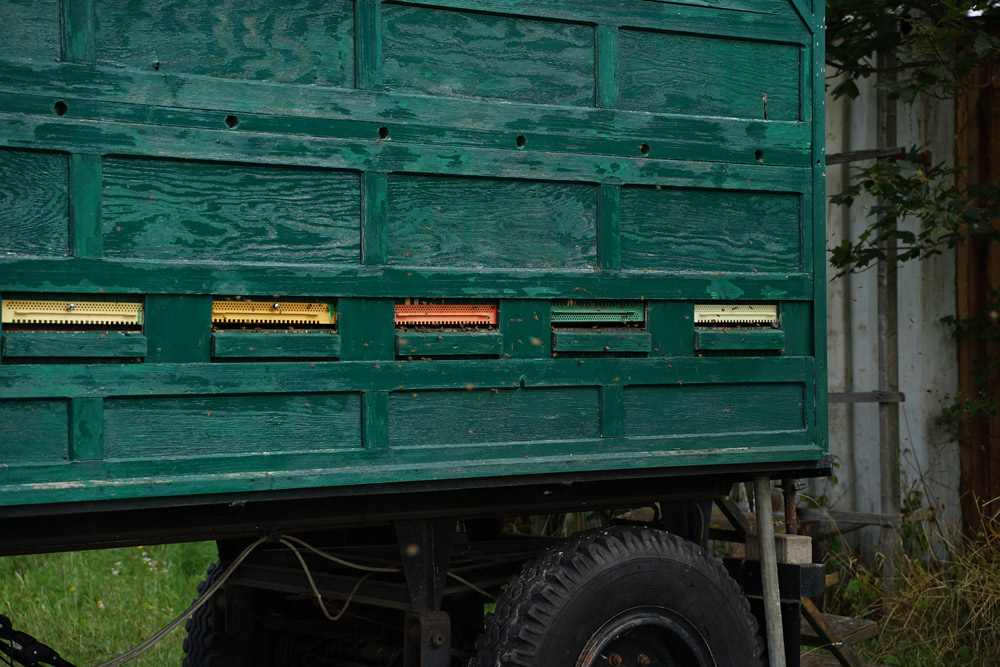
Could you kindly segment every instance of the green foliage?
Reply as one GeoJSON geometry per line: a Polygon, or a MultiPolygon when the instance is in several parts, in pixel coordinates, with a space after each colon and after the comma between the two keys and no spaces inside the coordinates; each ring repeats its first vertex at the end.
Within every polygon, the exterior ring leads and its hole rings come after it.
{"type": "MultiPolygon", "coordinates": [[[[217,556],[214,543],[192,543],[0,558],[0,613],[10,617],[16,629],[26,632],[52,647],[73,664],[82,666],[98,664],[135,646],[165,625],[190,605],[207,567],[217,556]]],[[[184,633],[179,628],[132,664],[145,665],[176,665],[180,663],[184,633]]]]}
{"type": "MultiPolygon", "coordinates": [[[[948,403],[936,421],[949,428],[953,441],[957,440],[964,425],[973,420],[992,417],[1000,407],[1000,403],[990,392],[992,382],[1000,368],[1000,356],[988,354],[977,360],[973,368],[973,380],[977,389],[974,393],[960,392],[956,397],[946,396],[948,403]]],[[[949,327],[957,340],[977,339],[986,342],[1000,340],[1000,290],[994,290],[987,301],[983,312],[974,317],[961,319],[954,316],[943,317],[941,321],[949,327]]]]}
{"type": "Polygon", "coordinates": [[[972,186],[961,190],[952,184],[952,177],[963,169],[939,164],[923,168],[919,152],[914,147],[904,159],[893,161],[879,161],[869,167],[857,170],[850,184],[841,192],[831,198],[833,203],[851,205],[864,194],[878,199],[879,203],[868,208],[868,216],[874,220],[855,241],[846,239],[832,249],[831,264],[840,270],[837,276],[866,268],[874,262],[887,259],[884,246],[894,240],[899,248],[893,260],[899,262],[933,256],[964,243],[973,235],[1000,241],[1000,232],[990,224],[1000,216],[1000,187],[972,186]],[[916,230],[902,224],[904,220],[916,221],[916,230]]]}
{"type": "Polygon", "coordinates": [[[858,95],[857,79],[870,77],[880,71],[874,54],[879,51],[894,52],[896,63],[882,70],[887,76],[883,84],[893,96],[904,102],[912,102],[918,95],[953,96],[976,86],[979,69],[1000,61],[1000,39],[988,33],[987,19],[999,15],[1000,11],[991,0],[899,0],[891,3],[862,0],[827,0],[827,46],[828,62],[847,75],[833,90],[834,97],[858,95]]]}

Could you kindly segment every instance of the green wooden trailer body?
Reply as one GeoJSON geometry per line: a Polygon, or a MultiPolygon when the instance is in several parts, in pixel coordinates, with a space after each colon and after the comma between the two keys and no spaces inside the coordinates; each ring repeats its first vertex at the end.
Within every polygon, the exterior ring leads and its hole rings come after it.
{"type": "Polygon", "coordinates": [[[0,515],[15,507],[464,479],[497,482],[512,476],[713,468],[815,469],[826,451],[823,92],[823,4],[804,0],[292,0],[266,3],[224,0],[5,0],[0,6],[0,292],[6,311],[0,336],[0,515]],[[248,301],[329,306],[336,324],[226,327],[212,321],[219,304],[248,301]],[[495,306],[496,323],[397,326],[397,304],[495,306]],[[134,322],[102,324],[80,318],[78,304],[139,304],[134,322]],[[766,315],[750,325],[695,317],[696,306],[751,306],[766,315]],[[19,316],[13,311],[27,301],[54,315],[19,316]],[[618,308],[629,314],[594,320],[585,316],[618,308]]]}

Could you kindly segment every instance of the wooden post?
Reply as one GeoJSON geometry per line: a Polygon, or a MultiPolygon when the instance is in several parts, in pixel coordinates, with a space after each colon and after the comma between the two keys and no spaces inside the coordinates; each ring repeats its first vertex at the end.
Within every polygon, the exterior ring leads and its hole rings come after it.
{"type": "MultiPolygon", "coordinates": [[[[897,291],[896,240],[891,238],[881,245],[886,258],[877,265],[877,295],[879,351],[878,360],[879,391],[899,392],[898,367],[898,308],[897,291]]],[[[881,510],[883,514],[900,515],[899,411],[897,402],[879,402],[880,488],[881,510]]],[[[897,139],[897,112],[896,103],[884,88],[878,88],[876,101],[877,123],[877,147],[895,146],[897,139]]],[[[893,578],[895,560],[898,553],[898,535],[893,528],[883,528],[883,576],[887,581],[893,578]]],[[[896,61],[894,53],[886,51],[878,54],[879,84],[891,80],[896,75],[888,71],[896,61]]]]}

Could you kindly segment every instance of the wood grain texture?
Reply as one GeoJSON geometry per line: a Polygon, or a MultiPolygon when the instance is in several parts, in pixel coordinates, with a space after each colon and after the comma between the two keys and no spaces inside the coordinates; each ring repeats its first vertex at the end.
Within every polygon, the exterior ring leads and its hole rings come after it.
{"type": "Polygon", "coordinates": [[[361,446],[360,394],[328,394],[304,393],[275,395],[173,397],[104,400],[104,456],[109,459],[172,459],[192,457],[231,456],[235,454],[328,451],[361,446]]]}
{"type": "Polygon", "coordinates": [[[358,88],[369,89],[380,89],[382,85],[382,18],[381,14],[382,0],[355,0],[355,78],[358,88]]]}
{"type": "Polygon", "coordinates": [[[549,104],[593,106],[595,98],[595,56],[593,27],[485,14],[386,4],[383,8],[384,85],[387,89],[450,97],[469,97],[549,104]]]}
{"type": "Polygon", "coordinates": [[[732,329],[728,330],[700,330],[696,332],[696,349],[715,351],[740,350],[780,351],[785,348],[785,335],[783,331],[767,330],[749,330],[732,329]]]}
{"type": "Polygon", "coordinates": [[[629,385],[679,384],[804,383],[813,371],[814,359],[799,357],[673,358],[597,358],[583,360],[558,358],[465,360],[458,365],[451,360],[413,361],[395,360],[390,345],[388,360],[346,361],[347,340],[341,361],[300,364],[266,362],[251,364],[167,363],[50,366],[44,365],[6,365],[0,374],[0,399],[100,396],[167,396],[209,394],[308,392],[320,386],[329,391],[367,391],[465,389],[471,382],[480,387],[499,388],[519,386],[522,379],[527,387],[580,387],[619,383],[629,385]]]}
{"type": "Polygon", "coordinates": [[[631,184],[806,193],[811,187],[811,173],[804,169],[770,165],[715,162],[689,151],[687,159],[665,160],[642,157],[639,145],[633,145],[634,157],[577,153],[570,160],[561,152],[407,144],[235,131],[163,127],[140,124],[81,121],[65,118],[59,120],[14,114],[0,119],[0,142],[74,152],[111,152],[124,155],[164,157],[182,160],[202,160],[296,166],[363,171],[398,172],[586,183],[631,184]]]}
{"type": "Polygon", "coordinates": [[[60,154],[9,150],[0,150],[0,255],[48,255],[63,256],[69,253],[69,238],[68,157],[60,154]]]}
{"type": "Polygon", "coordinates": [[[63,332],[47,331],[8,331],[3,334],[3,355],[7,357],[145,357],[147,349],[146,337],[138,333],[112,331],[63,332]]]}
{"type": "Polygon", "coordinates": [[[5,0],[0,5],[0,22],[3,37],[0,41],[0,58],[32,59],[52,62],[60,58],[61,29],[60,24],[60,0],[5,0]]]}
{"type": "Polygon", "coordinates": [[[96,59],[96,41],[94,0],[65,0],[59,4],[62,12],[62,36],[63,58],[70,62],[94,63],[96,59]]]}
{"type": "Polygon", "coordinates": [[[147,363],[205,363],[210,360],[211,346],[211,328],[212,298],[205,296],[179,295],[161,295],[149,295],[145,302],[144,321],[144,331],[148,340],[147,363]]]}
{"type": "Polygon", "coordinates": [[[277,357],[300,358],[334,358],[340,356],[341,336],[328,332],[294,332],[260,330],[262,331],[227,331],[217,332],[212,335],[212,353],[214,357],[227,358],[273,358],[277,357]]]}
{"type": "Polygon", "coordinates": [[[507,389],[494,391],[472,390],[449,392],[392,392],[389,397],[389,441],[391,447],[411,447],[489,443],[544,441],[569,441],[600,437],[598,393],[597,388],[574,388],[570,389],[507,389]]]}
{"type": "Polygon", "coordinates": [[[495,356],[501,354],[503,347],[503,338],[499,333],[493,332],[455,331],[401,331],[396,333],[396,347],[398,355],[418,357],[464,355],[486,355],[495,356]]]}
{"type": "Polygon", "coordinates": [[[408,176],[390,176],[388,187],[389,213],[388,223],[389,263],[406,266],[521,268],[591,268],[596,264],[597,244],[597,190],[595,186],[484,179],[408,176]]]}
{"type": "Polygon", "coordinates": [[[210,128],[221,132],[226,115],[238,108],[241,131],[373,139],[379,127],[391,122],[393,141],[502,148],[510,148],[517,133],[530,137],[530,150],[565,153],[635,155],[644,141],[654,148],[651,156],[756,164],[754,150],[766,147],[766,164],[810,166],[812,136],[808,123],[691,116],[579,107],[561,107],[555,115],[547,105],[521,103],[514,105],[487,100],[436,97],[397,93],[381,93],[198,77],[178,79],[111,67],[88,67],[8,60],[0,70],[0,108],[13,113],[33,113],[52,119],[52,98],[67,98],[72,118],[210,128]]]}
{"type": "Polygon", "coordinates": [[[504,357],[509,358],[521,359],[540,358],[550,358],[551,352],[550,324],[551,308],[549,301],[537,300],[505,300],[500,303],[498,311],[498,324],[504,343],[504,357]]]}
{"type": "Polygon", "coordinates": [[[802,268],[801,211],[800,199],[793,195],[693,190],[622,187],[621,197],[622,266],[629,269],[658,269],[689,271],[796,271],[802,268]]]}
{"type": "Polygon", "coordinates": [[[803,384],[766,384],[630,386],[625,388],[625,435],[640,437],[673,436],[697,434],[751,433],[805,429],[805,401],[803,384]]]}
{"type": "Polygon", "coordinates": [[[552,334],[552,349],[561,352],[651,352],[651,340],[649,334],[644,331],[630,330],[565,329],[561,330],[556,329],[552,334]]]}
{"type": "Polygon", "coordinates": [[[70,206],[69,214],[71,247],[73,256],[79,257],[98,258],[103,255],[103,237],[101,225],[102,161],[100,155],[90,155],[72,154],[69,160],[69,184],[70,206]]]}
{"type": "Polygon", "coordinates": [[[148,259],[244,261],[309,263],[326,262],[358,262],[360,250],[360,175],[322,170],[279,169],[251,166],[145,160],[107,159],[104,168],[103,220],[106,256],[148,259]]]}
{"type": "Polygon", "coordinates": [[[185,74],[317,85],[349,87],[354,86],[354,3],[347,0],[291,0],[279,3],[247,3],[236,0],[167,0],[156,3],[133,0],[96,0],[97,56],[99,62],[157,72],[164,77],[185,74]]]}
{"type": "Polygon", "coordinates": [[[742,33],[746,34],[748,26],[760,28],[762,34],[768,34],[763,29],[768,28],[773,32],[804,32],[804,28],[789,8],[787,0],[618,0],[614,2],[603,0],[576,0],[569,2],[562,0],[406,0],[406,4],[456,8],[515,15],[545,17],[591,23],[602,23],[614,25],[634,25],[676,30],[685,29],[711,33],[728,24],[742,27],[742,33]]]}
{"type": "Polygon", "coordinates": [[[619,438],[624,436],[624,388],[619,384],[600,387],[600,409],[601,435],[605,438],[619,438]]]}
{"type": "Polygon", "coordinates": [[[103,399],[99,397],[74,398],[70,402],[70,434],[69,457],[73,461],[96,460],[103,459],[103,399]]]}
{"type": "Polygon", "coordinates": [[[5,466],[36,462],[56,462],[67,460],[69,455],[69,400],[24,400],[0,401],[0,470],[5,466]]]}
{"type": "Polygon", "coordinates": [[[620,107],[625,109],[774,120],[800,120],[800,46],[631,30],[621,30],[620,35],[620,107]]]}
{"type": "MultiPolygon", "coordinates": [[[[22,228],[27,201],[20,164],[0,187],[0,293],[133,295],[145,300],[148,356],[138,364],[8,364],[0,368],[0,505],[321,487],[491,476],[707,465],[807,466],[823,453],[825,399],[820,385],[823,281],[813,272],[822,266],[822,10],[814,1],[812,18],[785,0],[285,0],[271,4],[199,0],[89,0],[31,5],[19,0],[0,6],[0,16],[53,9],[76,36],[96,6],[98,64],[57,62],[38,45],[0,54],[0,152],[88,162],[77,184],[95,205],[90,250],[68,258],[66,200],[52,224],[59,242],[22,228]],[[338,333],[318,336],[343,341],[340,357],[281,357],[314,344],[281,331],[264,335],[268,357],[231,357],[244,363],[211,363],[211,295],[273,295],[337,299],[338,333]],[[690,303],[733,299],[780,303],[787,348],[782,356],[697,357],[690,303]],[[634,332],[621,354],[552,354],[551,299],[642,299],[649,303],[648,332],[634,332]],[[500,305],[498,332],[433,336],[437,354],[399,356],[391,306],[404,297],[489,300],[500,305]],[[37,405],[46,441],[15,465],[4,466],[12,422],[20,435],[21,412],[4,406],[37,405]],[[67,114],[55,115],[54,101],[66,101],[67,114]]],[[[258,331],[224,331],[216,336],[216,352],[258,354],[258,331]]],[[[575,330],[564,334],[603,351],[625,339],[575,330]]],[[[39,178],[41,192],[52,197],[64,179],[39,178]]],[[[89,43],[66,54],[89,60],[89,43]]]]}

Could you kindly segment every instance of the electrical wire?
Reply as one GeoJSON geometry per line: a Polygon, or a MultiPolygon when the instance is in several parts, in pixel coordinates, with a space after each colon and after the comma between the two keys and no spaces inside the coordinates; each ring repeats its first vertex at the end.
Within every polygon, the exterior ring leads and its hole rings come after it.
{"type": "Polygon", "coordinates": [[[244,560],[259,546],[268,540],[265,536],[248,545],[226,569],[222,574],[190,607],[159,631],[132,649],[108,661],[102,663],[97,667],[116,667],[132,660],[145,652],[182,623],[197,610],[212,599],[213,595],[217,592],[244,560]]]}
{"type": "MultiPolygon", "coordinates": [[[[301,566],[322,613],[331,622],[339,621],[343,617],[358,591],[365,581],[376,573],[403,573],[402,567],[374,567],[352,562],[324,552],[297,537],[281,534],[277,541],[292,551],[301,566]],[[366,572],[357,581],[339,611],[335,615],[330,613],[316,584],[311,571],[297,545],[325,559],[345,567],[366,572]]],[[[163,628],[135,647],[97,666],[100,667],[117,667],[133,660],[148,650],[181,624],[196,611],[210,601],[214,595],[226,582],[251,553],[267,541],[268,537],[262,537],[247,546],[223,572],[214,583],[205,590],[193,604],[163,628]]],[[[455,580],[475,592],[491,600],[496,599],[493,595],[453,572],[448,572],[447,576],[455,580]]]]}

